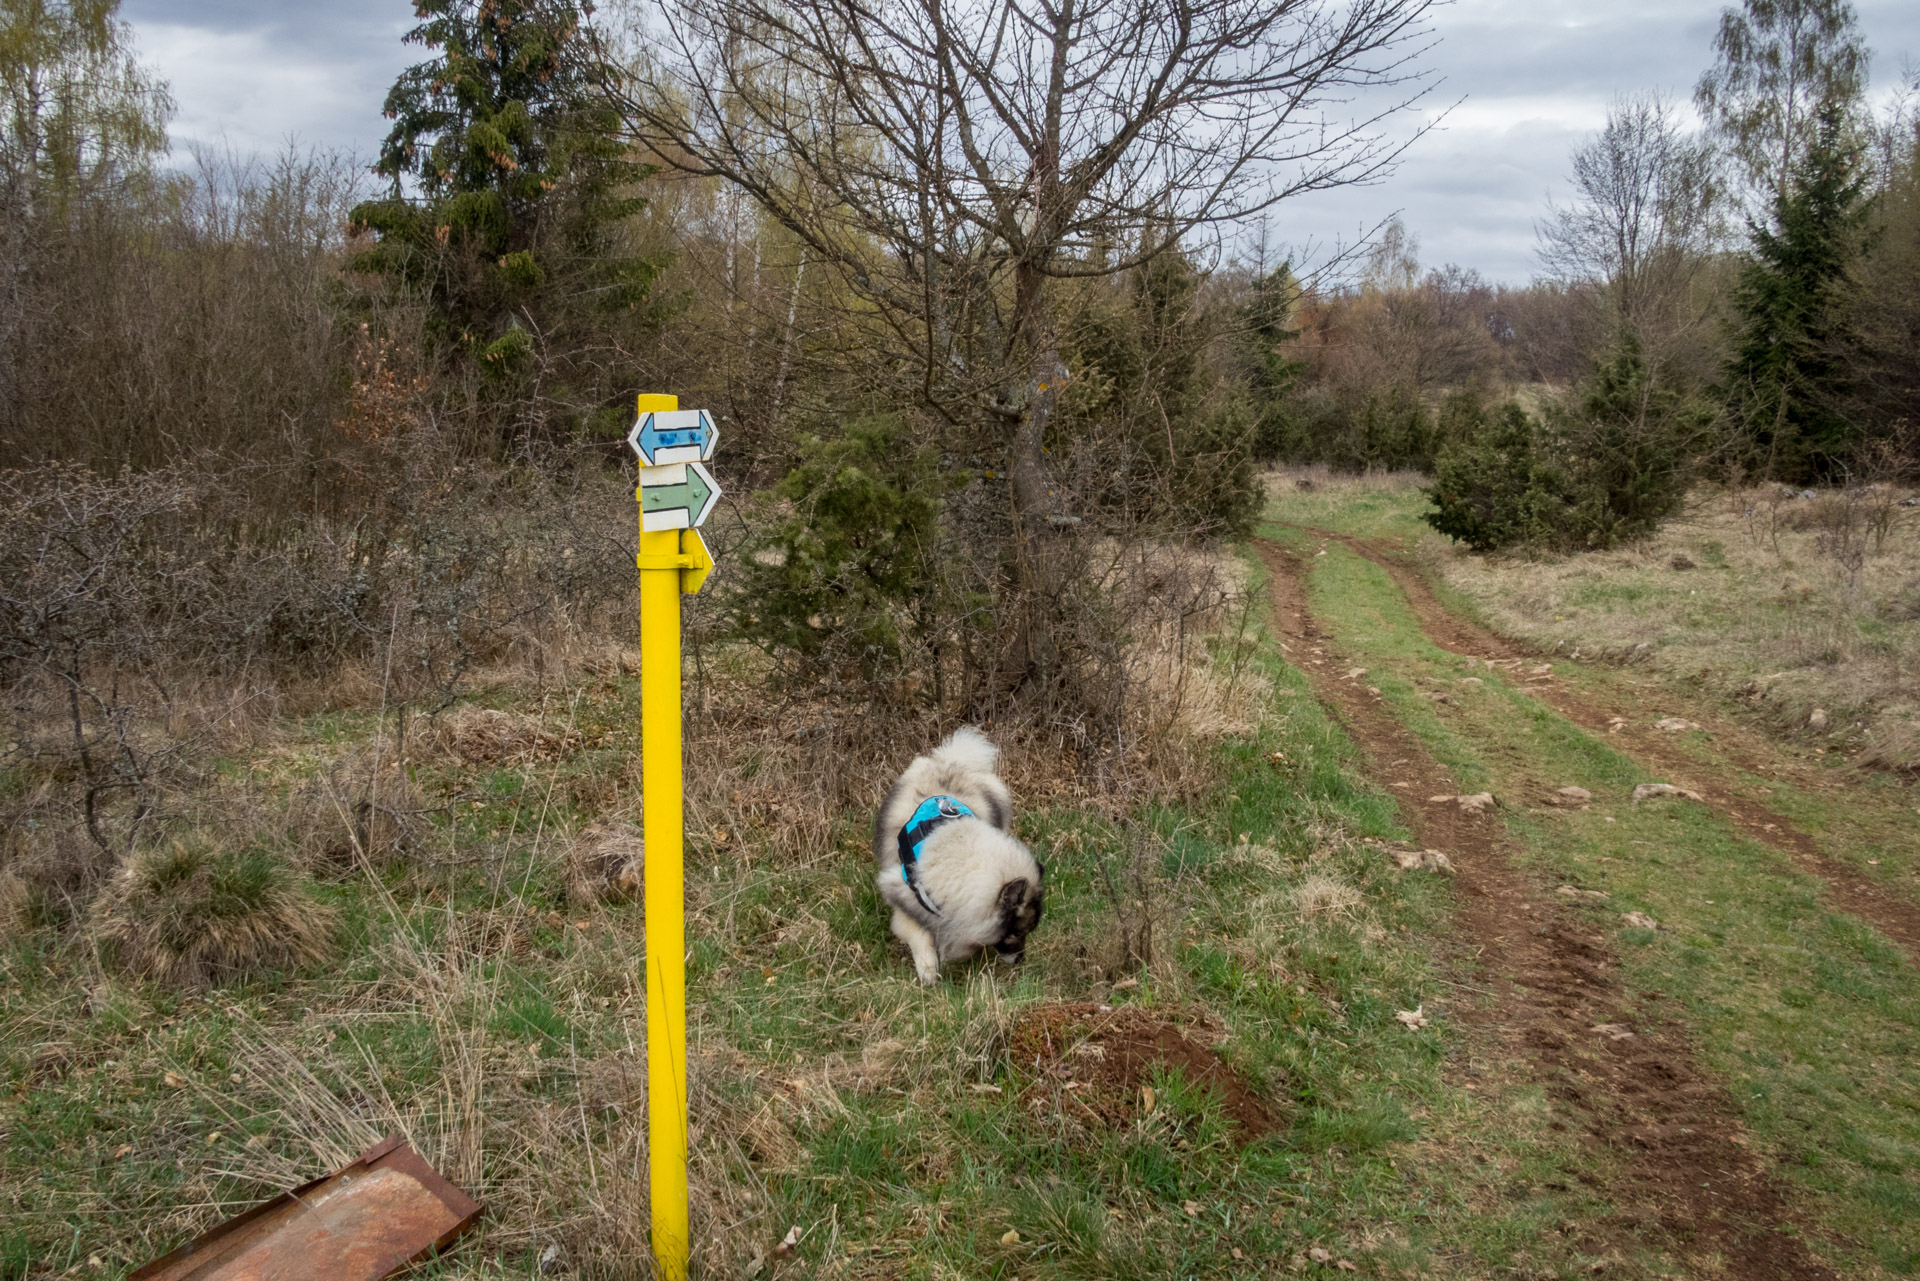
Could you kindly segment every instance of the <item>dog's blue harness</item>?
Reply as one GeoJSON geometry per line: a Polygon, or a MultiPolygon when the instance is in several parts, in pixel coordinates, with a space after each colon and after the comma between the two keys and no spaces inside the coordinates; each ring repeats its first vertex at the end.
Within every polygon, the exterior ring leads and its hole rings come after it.
{"type": "Polygon", "coordinates": [[[920,852],[926,841],[943,825],[961,816],[973,816],[973,812],[963,803],[949,796],[933,796],[921,801],[899,833],[898,845],[902,878],[915,897],[930,914],[939,915],[941,910],[933,903],[916,876],[920,852]]]}

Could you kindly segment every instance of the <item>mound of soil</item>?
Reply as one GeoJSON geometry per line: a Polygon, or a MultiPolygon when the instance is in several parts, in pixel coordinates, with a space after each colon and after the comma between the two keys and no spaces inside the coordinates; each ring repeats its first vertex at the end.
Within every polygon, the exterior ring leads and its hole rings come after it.
{"type": "Polygon", "coordinates": [[[1061,1111],[1087,1122],[1117,1127],[1130,1124],[1142,1115],[1145,1105],[1143,1088],[1152,1084],[1155,1069],[1179,1071],[1188,1083],[1214,1091],[1243,1143],[1274,1132],[1282,1125],[1276,1109],[1260,1098],[1250,1085],[1211,1048],[1189,1037],[1188,1031],[1205,1031],[1204,1020],[1190,1020],[1185,1027],[1161,1014],[1140,1007],[1105,1007],[1089,1003],[1046,1003],[1026,1007],[1016,1015],[1009,1034],[1009,1053],[1014,1069],[1033,1080],[1023,1093],[1034,1100],[1056,1101],[1061,1111]]]}

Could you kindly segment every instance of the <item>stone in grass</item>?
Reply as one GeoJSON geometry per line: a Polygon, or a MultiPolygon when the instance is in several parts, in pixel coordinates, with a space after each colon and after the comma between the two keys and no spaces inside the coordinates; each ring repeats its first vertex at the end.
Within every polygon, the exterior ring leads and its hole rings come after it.
{"type": "Polygon", "coordinates": [[[1568,785],[1557,789],[1552,803],[1558,805],[1585,805],[1592,801],[1592,794],[1589,790],[1573,785],[1568,785]]]}
{"type": "Polygon", "coordinates": [[[1428,798],[1428,803],[1433,804],[1454,803],[1464,810],[1473,813],[1477,813],[1499,804],[1491,793],[1483,793],[1458,795],[1450,794],[1435,795],[1428,798]]]}
{"type": "Polygon", "coordinates": [[[1561,885],[1556,892],[1561,896],[1574,899],[1603,900],[1610,898],[1610,893],[1602,891],[1579,888],[1569,885],[1561,885]]]}
{"type": "Polygon", "coordinates": [[[1663,731],[1676,733],[1700,729],[1699,725],[1695,722],[1678,717],[1667,717],[1659,720],[1654,724],[1656,728],[1663,731]]]}
{"type": "Polygon", "coordinates": [[[1666,783],[1646,783],[1635,786],[1632,795],[1632,802],[1636,804],[1644,800],[1662,797],[1673,797],[1697,801],[1703,801],[1701,794],[1666,783]]]}
{"type": "Polygon", "coordinates": [[[1603,1036],[1612,1041],[1620,1041],[1635,1038],[1635,1033],[1624,1025],[1616,1023],[1603,1023],[1592,1027],[1590,1031],[1603,1036]]]}
{"type": "Polygon", "coordinates": [[[1634,911],[1623,914],[1623,919],[1628,927],[1650,930],[1658,930],[1660,927],[1657,921],[1649,915],[1641,912],[1634,911]]]}
{"type": "Polygon", "coordinates": [[[1453,866],[1447,855],[1438,849],[1425,849],[1418,851],[1395,851],[1395,858],[1400,870],[1428,870],[1436,872],[1453,872],[1453,866]]]}
{"type": "Polygon", "coordinates": [[[1828,713],[1822,708],[1816,707],[1810,710],[1807,721],[1807,729],[1814,731],[1822,731],[1828,728],[1829,720],[1828,713]]]}

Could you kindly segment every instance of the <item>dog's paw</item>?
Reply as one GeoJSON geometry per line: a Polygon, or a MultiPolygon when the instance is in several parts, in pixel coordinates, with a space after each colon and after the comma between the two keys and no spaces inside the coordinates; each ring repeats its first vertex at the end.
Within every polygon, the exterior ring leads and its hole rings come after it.
{"type": "Polygon", "coordinates": [[[916,962],[916,971],[919,982],[924,986],[932,986],[938,983],[940,975],[938,966],[916,962]]]}

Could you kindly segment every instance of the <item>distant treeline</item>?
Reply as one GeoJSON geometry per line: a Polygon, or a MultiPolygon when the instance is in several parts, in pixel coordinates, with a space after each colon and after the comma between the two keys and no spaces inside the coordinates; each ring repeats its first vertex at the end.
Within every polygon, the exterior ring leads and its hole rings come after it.
{"type": "Polygon", "coordinates": [[[1302,133],[1259,113],[1374,74],[1422,31],[1422,0],[1378,6],[1378,25],[1321,48],[1314,24],[1251,0],[1222,6],[1162,71],[1237,77],[1210,106],[1135,94],[1156,54],[1096,25],[999,52],[1062,76],[1063,110],[1021,123],[1022,102],[996,96],[1013,62],[916,79],[914,34],[833,0],[789,10],[748,0],[698,0],[674,11],[694,65],[620,43],[570,0],[426,0],[411,39],[423,52],[385,99],[393,130],[369,168],[336,156],[172,156],[167,89],[140,65],[113,3],[0,3],[0,256],[0,455],[25,512],[75,478],[167,473],[189,493],[221,492],[218,546],[268,548],[290,565],[343,520],[368,551],[329,550],[345,615],[312,634],[367,639],[393,600],[355,585],[354,554],[428,563],[467,483],[524,516],[535,496],[618,475],[634,391],[669,390],[725,420],[719,473],[734,499],[713,536],[734,559],[703,625],[758,640],[804,680],[917,678],[894,686],[1104,706],[1094,653],[1109,637],[1099,541],[1204,539],[1246,531],[1259,504],[1258,465],[1275,460],[1432,472],[1440,528],[1481,547],[1526,541],[1595,546],[1644,530],[1699,476],[1809,482],[1892,478],[1914,463],[1920,329],[1920,160],[1910,111],[1867,112],[1864,50],[1848,7],[1825,0],[1729,9],[1696,98],[1708,130],[1690,134],[1660,98],[1625,97],[1572,160],[1572,198],[1539,220],[1541,278],[1526,287],[1492,286],[1466,267],[1422,268],[1414,236],[1396,221],[1340,271],[1261,251],[1249,229],[1287,226],[1287,206],[1246,176],[1305,156],[1308,190],[1372,173],[1377,141],[1302,133]],[[1190,146],[1191,126],[1235,110],[1274,154],[1190,146]],[[755,63],[727,32],[759,31],[755,63]],[[1116,118],[1126,145],[1092,141],[1116,118]]]}

